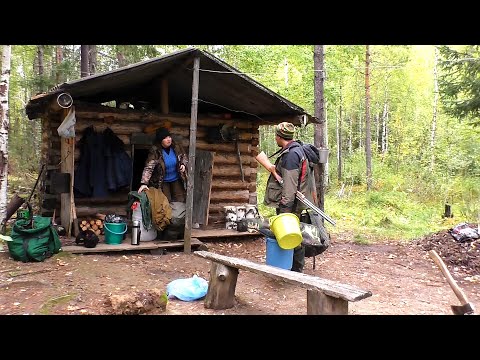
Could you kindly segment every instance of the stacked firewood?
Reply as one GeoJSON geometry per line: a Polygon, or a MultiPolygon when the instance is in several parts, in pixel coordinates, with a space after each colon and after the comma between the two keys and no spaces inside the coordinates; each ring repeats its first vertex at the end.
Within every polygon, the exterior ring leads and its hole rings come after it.
{"type": "Polygon", "coordinates": [[[102,220],[97,218],[88,218],[81,220],[80,225],[81,230],[84,231],[89,229],[94,231],[96,235],[104,235],[104,225],[102,220]]]}

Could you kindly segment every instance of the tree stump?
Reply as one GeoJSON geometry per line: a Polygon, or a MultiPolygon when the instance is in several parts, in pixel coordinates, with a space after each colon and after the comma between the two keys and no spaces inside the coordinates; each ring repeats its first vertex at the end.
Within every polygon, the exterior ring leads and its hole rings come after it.
{"type": "Polygon", "coordinates": [[[221,264],[212,262],[210,272],[210,279],[208,287],[208,291],[204,303],[204,307],[212,309],[227,309],[234,306],[235,289],[238,276],[238,269],[221,264]]]}
{"type": "Polygon", "coordinates": [[[451,218],[453,217],[453,213],[451,211],[451,205],[449,204],[445,204],[445,209],[443,217],[447,218],[451,218]]]}

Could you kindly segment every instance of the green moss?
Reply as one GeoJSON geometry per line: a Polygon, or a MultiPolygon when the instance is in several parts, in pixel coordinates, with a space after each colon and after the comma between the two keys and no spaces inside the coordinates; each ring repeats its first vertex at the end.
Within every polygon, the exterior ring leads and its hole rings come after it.
{"type": "Polygon", "coordinates": [[[65,295],[47,300],[41,307],[39,311],[40,316],[41,315],[49,315],[53,308],[59,305],[64,304],[70,301],[75,295],[76,294],[67,294],[65,295]]]}

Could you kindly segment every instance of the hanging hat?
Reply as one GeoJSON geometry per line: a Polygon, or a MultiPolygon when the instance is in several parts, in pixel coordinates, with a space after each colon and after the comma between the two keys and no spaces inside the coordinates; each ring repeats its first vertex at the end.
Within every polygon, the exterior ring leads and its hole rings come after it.
{"type": "Polygon", "coordinates": [[[295,126],[291,123],[287,122],[282,122],[276,126],[276,131],[275,129],[276,135],[277,135],[284,139],[289,140],[293,139],[294,134],[295,130],[295,126]]]}
{"type": "Polygon", "coordinates": [[[156,134],[155,139],[157,142],[161,142],[162,140],[168,136],[172,136],[171,135],[168,129],[164,128],[159,128],[156,130],[156,134]]]}

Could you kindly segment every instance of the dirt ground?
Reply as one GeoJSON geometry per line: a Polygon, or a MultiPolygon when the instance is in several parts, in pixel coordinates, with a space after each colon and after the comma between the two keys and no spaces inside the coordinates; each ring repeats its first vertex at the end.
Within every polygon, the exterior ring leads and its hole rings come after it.
{"type": "MultiPolygon", "coordinates": [[[[455,279],[477,310],[480,305],[480,267],[479,240],[459,244],[445,231],[408,243],[386,241],[372,245],[362,245],[352,242],[353,234],[346,233],[332,237],[332,243],[328,250],[317,257],[314,270],[312,258],[307,258],[304,272],[371,291],[373,295],[366,299],[349,304],[349,315],[452,315],[450,305],[461,305],[439,269],[428,255],[428,250],[435,249],[443,259],[455,279]]],[[[10,258],[5,245],[0,255],[0,315],[43,314],[69,315],[108,314],[109,310],[105,300],[111,295],[119,295],[154,289],[165,291],[168,283],[173,280],[196,275],[208,280],[210,263],[204,259],[178,251],[172,251],[162,255],[152,255],[148,251],[87,254],[76,254],[60,253],[40,263],[21,263],[10,258]]],[[[306,290],[240,269],[236,290],[236,303],[233,308],[225,310],[204,309],[203,300],[188,302],[170,298],[165,312],[154,310],[148,314],[185,315],[306,315],[306,290]]],[[[244,258],[264,264],[266,245],[263,237],[248,238],[232,238],[227,241],[204,241],[211,252],[244,258]]]]}

